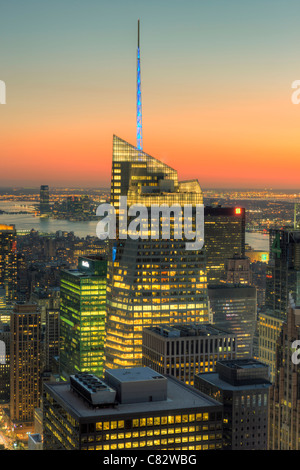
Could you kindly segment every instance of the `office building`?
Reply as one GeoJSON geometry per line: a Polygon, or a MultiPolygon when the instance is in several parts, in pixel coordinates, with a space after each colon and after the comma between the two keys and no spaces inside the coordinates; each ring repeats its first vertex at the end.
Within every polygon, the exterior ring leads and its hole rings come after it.
{"type": "Polygon", "coordinates": [[[10,408],[10,418],[15,425],[25,432],[26,426],[32,426],[34,421],[34,409],[40,405],[40,340],[41,320],[40,313],[36,305],[19,302],[14,305],[15,306],[11,315],[10,330],[10,408]]]}
{"type": "Polygon", "coordinates": [[[100,376],[103,374],[104,362],[105,329],[106,307],[106,284],[107,262],[104,256],[92,256],[88,257],[79,257],[77,269],[61,271],[60,316],[60,373],[62,378],[67,379],[72,373],[90,371],[100,376]]]}
{"type": "Polygon", "coordinates": [[[59,356],[60,348],[60,313],[59,309],[46,309],[46,317],[45,340],[45,368],[47,371],[51,371],[53,366],[53,362],[55,357],[59,356]]]}
{"type": "Polygon", "coordinates": [[[49,215],[50,213],[49,191],[49,186],[47,185],[41,185],[40,190],[40,215],[49,215]]]}
{"type": "Polygon", "coordinates": [[[16,234],[16,230],[14,225],[8,225],[0,224],[0,289],[5,289],[6,302],[11,303],[17,299],[17,257],[16,234]]]}
{"type": "Polygon", "coordinates": [[[261,362],[251,359],[245,359],[217,362],[216,367],[216,372],[200,374],[195,376],[195,387],[204,393],[222,403],[224,407],[223,428],[223,448],[226,450],[267,450],[269,388],[272,384],[269,382],[268,367],[261,362]]]}
{"type": "Polygon", "coordinates": [[[256,287],[257,295],[257,300],[258,312],[259,312],[265,309],[266,289],[267,262],[256,261],[251,263],[252,281],[251,285],[256,287]]]}
{"type": "Polygon", "coordinates": [[[219,329],[209,324],[199,324],[181,325],[179,324],[175,326],[161,325],[155,327],[145,328],[143,331],[143,365],[151,368],[159,373],[172,376],[190,385],[194,385],[194,375],[203,372],[210,372],[215,370],[215,365],[218,360],[233,359],[236,357],[236,342],[235,335],[219,329]]]}
{"type": "Polygon", "coordinates": [[[205,206],[204,212],[205,216],[205,232],[204,243],[207,261],[207,279],[209,285],[215,285],[226,280],[226,269],[225,271],[226,260],[235,257],[233,256],[245,257],[245,209],[238,207],[205,206]]]}
{"type": "Polygon", "coordinates": [[[284,321],[282,317],[278,315],[275,315],[271,312],[263,312],[259,312],[257,325],[258,329],[258,357],[260,361],[268,365],[270,372],[270,381],[273,383],[275,379],[276,369],[276,347],[277,343],[282,327],[284,321]]]}
{"type": "Polygon", "coordinates": [[[222,405],[192,388],[172,378],[167,378],[146,367],[130,369],[122,369],[106,370],[104,381],[90,374],[76,374],[70,377],[70,383],[50,383],[44,385],[44,449],[97,450],[103,451],[122,450],[210,450],[222,448],[222,405]]]}
{"type": "Polygon", "coordinates": [[[225,330],[236,335],[236,357],[240,359],[253,356],[253,341],[257,319],[257,301],[256,290],[254,287],[245,285],[231,285],[228,284],[224,285],[210,286],[208,289],[209,303],[212,321],[215,327],[225,330]]]}
{"type": "Polygon", "coordinates": [[[274,382],[270,390],[269,428],[268,447],[269,450],[300,450],[300,391],[299,367],[300,331],[300,306],[295,304],[291,297],[286,319],[284,320],[280,334],[277,341],[276,349],[275,376],[274,382]],[[296,345],[293,341],[297,341],[296,345]]]}
{"type": "Polygon", "coordinates": [[[276,229],[270,230],[270,259],[267,272],[266,287],[266,309],[285,318],[289,303],[289,294],[291,294],[297,304],[300,303],[300,230],[286,227],[282,229],[276,229]]]}
{"type": "Polygon", "coordinates": [[[286,319],[287,313],[289,306],[290,294],[298,306],[300,303],[300,229],[285,227],[281,229],[274,229],[270,230],[270,259],[266,271],[266,296],[265,305],[259,315],[259,320],[258,324],[260,332],[259,345],[259,359],[270,366],[271,374],[271,379],[274,380],[276,371],[276,343],[283,323],[286,319]]]}
{"type": "MultiPolygon", "coordinates": [[[[208,322],[206,269],[203,250],[186,250],[186,239],[175,237],[175,218],[171,214],[168,221],[170,232],[169,240],[160,236],[166,218],[159,216],[159,230],[150,232],[147,220],[145,230],[147,238],[133,239],[129,237],[122,238],[123,234],[117,232],[115,240],[109,240],[108,278],[107,295],[107,324],[106,363],[108,368],[131,367],[140,366],[142,362],[142,328],[163,323],[173,325],[180,323],[208,322]]],[[[198,181],[178,182],[177,171],[115,136],[113,142],[113,163],[111,193],[111,204],[115,207],[117,214],[117,228],[124,219],[124,208],[120,217],[119,196],[127,196],[127,208],[134,204],[142,204],[147,208],[149,216],[151,206],[165,204],[169,206],[177,204],[181,209],[186,204],[190,204],[194,210],[184,221],[195,225],[195,213],[196,205],[201,205],[203,201],[202,193],[198,181]]]]}
{"type": "Polygon", "coordinates": [[[250,265],[250,260],[246,257],[241,257],[236,255],[236,256],[226,259],[225,264],[225,278],[227,283],[233,284],[237,284],[252,285],[252,273],[250,265]]]}

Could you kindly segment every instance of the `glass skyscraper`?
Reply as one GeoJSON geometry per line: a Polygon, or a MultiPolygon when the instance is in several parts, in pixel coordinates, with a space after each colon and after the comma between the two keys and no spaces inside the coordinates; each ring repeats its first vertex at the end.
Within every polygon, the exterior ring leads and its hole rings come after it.
{"type": "Polygon", "coordinates": [[[217,284],[226,280],[226,264],[227,260],[236,256],[244,258],[245,254],[245,209],[238,207],[205,206],[205,247],[207,259],[207,277],[209,285],[217,284]]]}
{"type": "Polygon", "coordinates": [[[208,291],[210,309],[212,317],[212,322],[216,327],[227,331],[236,335],[236,357],[239,359],[253,357],[253,342],[257,318],[257,301],[256,288],[251,286],[243,285],[224,284],[224,285],[209,286],[208,291]]]}
{"type": "MultiPolygon", "coordinates": [[[[169,240],[159,236],[158,232],[142,239],[122,238],[118,229],[115,240],[109,240],[108,279],[107,291],[106,368],[136,367],[142,365],[142,328],[164,323],[172,325],[177,323],[208,322],[207,285],[204,251],[187,250],[184,236],[179,239],[174,236],[176,227],[175,217],[169,217],[170,235],[169,240]]],[[[136,204],[143,204],[150,214],[150,208],[155,204],[160,206],[164,204],[170,206],[177,204],[182,208],[188,203],[194,209],[189,219],[195,228],[195,206],[203,203],[202,191],[197,180],[178,182],[177,171],[114,135],[111,192],[111,203],[116,210],[117,221],[122,220],[124,210],[119,205],[119,196],[127,196],[127,207],[136,204]]],[[[159,231],[166,220],[162,215],[159,219],[159,231]]],[[[146,225],[146,234],[150,234],[149,225],[146,225]]]]}
{"type": "Polygon", "coordinates": [[[61,274],[60,332],[60,374],[62,379],[68,379],[71,374],[79,372],[84,372],[88,371],[94,373],[99,376],[103,376],[104,357],[106,302],[106,283],[107,261],[101,256],[91,256],[89,257],[79,257],[78,264],[78,268],[73,270],[63,270],[61,274]]]}

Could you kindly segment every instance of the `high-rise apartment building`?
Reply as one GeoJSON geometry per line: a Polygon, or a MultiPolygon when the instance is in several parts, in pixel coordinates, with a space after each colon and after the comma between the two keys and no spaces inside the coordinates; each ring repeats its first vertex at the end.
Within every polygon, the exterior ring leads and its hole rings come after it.
{"type": "Polygon", "coordinates": [[[88,257],[79,257],[77,269],[61,271],[60,316],[60,376],[66,380],[73,373],[89,371],[101,376],[103,375],[104,361],[105,331],[106,305],[106,284],[107,262],[104,256],[92,256],[88,257]]]}
{"type": "Polygon", "coordinates": [[[219,329],[209,324],[200,324],[180,325],[175,326],[161,325],[155,327],[145,328],[143,331],[143,365],[151,368],[157,372],[175,377],[177,379],[190,385],[194,385],[194,378],[195,374],[214,371],[216,363],[219,360],[232,359],[236,358],[236,340],[235,335],[219,329]]]}
{"type": "Polygon", "coordinates": [[[6,225],[0,224],[0,289],[4,289],[6,297],[6,302],[14,302],[17,298],[17,259],[16,236],[16,230],[14,225],[6,225]]]}
{"type": "Polygon", "coordinates": [[[43,215],[48,215],[50,212],[49,193],[49,186],[47,185],[41,185],[40,190],[40,214],[43,215]]]}
{"type": "MultiPolygon", "coordinates": [[[[147,219],[143,234],[147,236],[136,239],[123,237],[124,232],[117,230],[116,239],[110,241],[108,266],[107,307],[107,326],[106,363],[108,368],[131,367],[142,365],[142,328],[163,323],[173,325],[179,323],[208,322],[206,269],[203,250],[187,250],[185,238],[177,239],[174,235],[176,227],[175,216],[171,215],[169,220],[161,214],[159,218],[159,231],[151,231],[147,219]],[[169,240],[159,235],[165,221],[171,230],[169,240]]],[[[194,212],[187,218],[195,229],[195,217],[196,205],[202,205],[203,201],[202,193],[198,180],[179,182],[176,171],[170,167],[115,136],[113,142],[113,161],[111,191],[111,203],[117,211],[117,228],[124,219],[124,213],[132,204],[141,204],[148,209],[149,220],[151,206],[165,204],[170,206],[177,204],[184,215],[183,206],[189,204],[194,212]],[[127,208],[120,208],[120,196],[127,196],[127,208]]]]}
{"type": "Polygon", "coordinates": [[[223,285],[210,286],[208,289],[209,303],[211,320],[215,327],[222,329],[236,335],[236,357],[240,359],[253,356],[253,341],[256,327],[257,317],[257,301],[256,290],[254,287],[245,285],[235,285],[225,284],[223,285]]]}
{"type": "Polygon", "coordinates": [[[207,277],[209,285],[214,284],[214,285],[226,280],[226,275],[225,270],[226,260],[235,256],[241,257],[245,257],[245,209],[238,207],[205,206],[204,212],[205,216],[205,232],[204,243],[207,261],[207,277]]]}
{"type": "Polygon", "coordinates": [[[40,403],[40,340],[41,320],[40,313],[37,306],[21,302],[16,302],[11,316],[10,329],[10,417],[14,424],[21,427],[32,426],[34,421],[34,409],[38,407],[40,403]]]}
{"type": "Polygon", "coordinates": [[[275,375],[274,382],[270,390],[269,428],[268,445],[269,450],[300,450],[300,384],[299,371],[300,327],[300,306],[295,305],[291,298],[286,319],[282,325],[280,333],[277,340],[276,348],[275,375]],[[297,341],[296,346],[293,341],[297,341]],[[295,353],[295,358],[292,357],[295,353]]]}
{"type": "Polygon", "coordinates": [[[49,383],[44,385],[43,413],[44,417],[44,450],[98,450],[102,451],[143,450],[210,450],[222,448],[222,405],[215,400],[202,394],[193,388],[172,378],[167,378],[146,367],[138,368],[106,370],[104,381],[91,374],[76,374],[70,377],[70,383],[49,383]]]}
{"type": "Polygon", "coordinates": [[[268,367],[262,363],[251,358],[245,359],[217,362],[215,372],[201,374],[195,375],[195,387],[204,393],[222,403],[224,407],[223,428],[223,449],[228,450],[267,450],[268,419],[269,389],[271,385],[268,374],[268,367]]]}

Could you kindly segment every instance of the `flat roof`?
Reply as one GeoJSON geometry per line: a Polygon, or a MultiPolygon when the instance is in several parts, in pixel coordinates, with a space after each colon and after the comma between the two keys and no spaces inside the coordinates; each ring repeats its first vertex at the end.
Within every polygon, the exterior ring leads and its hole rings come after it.
{"type": "Polygon", "coordinates": [[[248,384],[244,385],[233,385],[220,378],[217,372],[204,373],[198,374],[198,377],[215,386],[223,390],[236,391],[241,391],[245,390],[247,391],[254,390],[252,391],[263,390],[267,390],[271,385],[271,383],[248,384]]]}
{"type": "Polygon", "coordinates": [[[234,369],[244,369],[261,368],[265,368],[269,367],[265,364],[252,358],[246,359],[248,358],[244,359],[239,359],[225,360],[219,361],[220,363],[221,364],[229,368],[234,369]]]}
{"type": "Polygon", "coordinates": [[[118,403],[116,407],[98,408],[89,407],[87,403],[70,390],[70,384],[65,382],[57,383],[45,383],[44,385],[46,392],[47,388],[55,398],[74,418],[83,422],[87,422],[91,420],[95,422],[111,416],[117,418],[123,415],[138,416],[142,413],[167,413],[174,410],[191,409],[198,410],[203,408],[207,411],[217,409],[218,412],[223,408],[220,403],[205,395],[193,388],[168,376],[168,388],[167,399],[161,401],[147,402],[123,404],[118,403]]]}
{"type": "Polygon", "coordinates": [[[227,331],[210,324],[196,324],[185,324],[173,326],[161,324],[160,325],[147,328],[144,329],[144,332],[148,330],[162,337],[172,339],[176,338],[204,336],[206,337],[211,336],[227,336],[236,337],[235,333],[227,331]],[[178,336],[172,335],[168,336],[164,335],[164,332],[171,333],[178,333],[178,336]]]}
{"type": "Polygon", "coordinates": [[[107,371],[111,376],[115,377],[118,381],[123,383],[130,382],[143,381],[147,381],[157,379],[162,379],[166,380],[166,378],[152,369],[148,367],[135,367],[137,368],[125,369],[108,369],[107,371]]]}

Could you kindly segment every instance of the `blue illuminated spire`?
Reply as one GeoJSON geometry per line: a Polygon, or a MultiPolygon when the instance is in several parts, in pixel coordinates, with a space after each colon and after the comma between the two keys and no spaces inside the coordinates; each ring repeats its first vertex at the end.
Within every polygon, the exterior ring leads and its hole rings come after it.
{"type": "Polygon", "coordinates": [[[141,20],[138,20],[138,38],[137,59],[137,147],[139,150],[143,150],[142,126],[142,113],[141,92],[141,79],[140,58],[140,32],[139,21],[141,20]]]}

